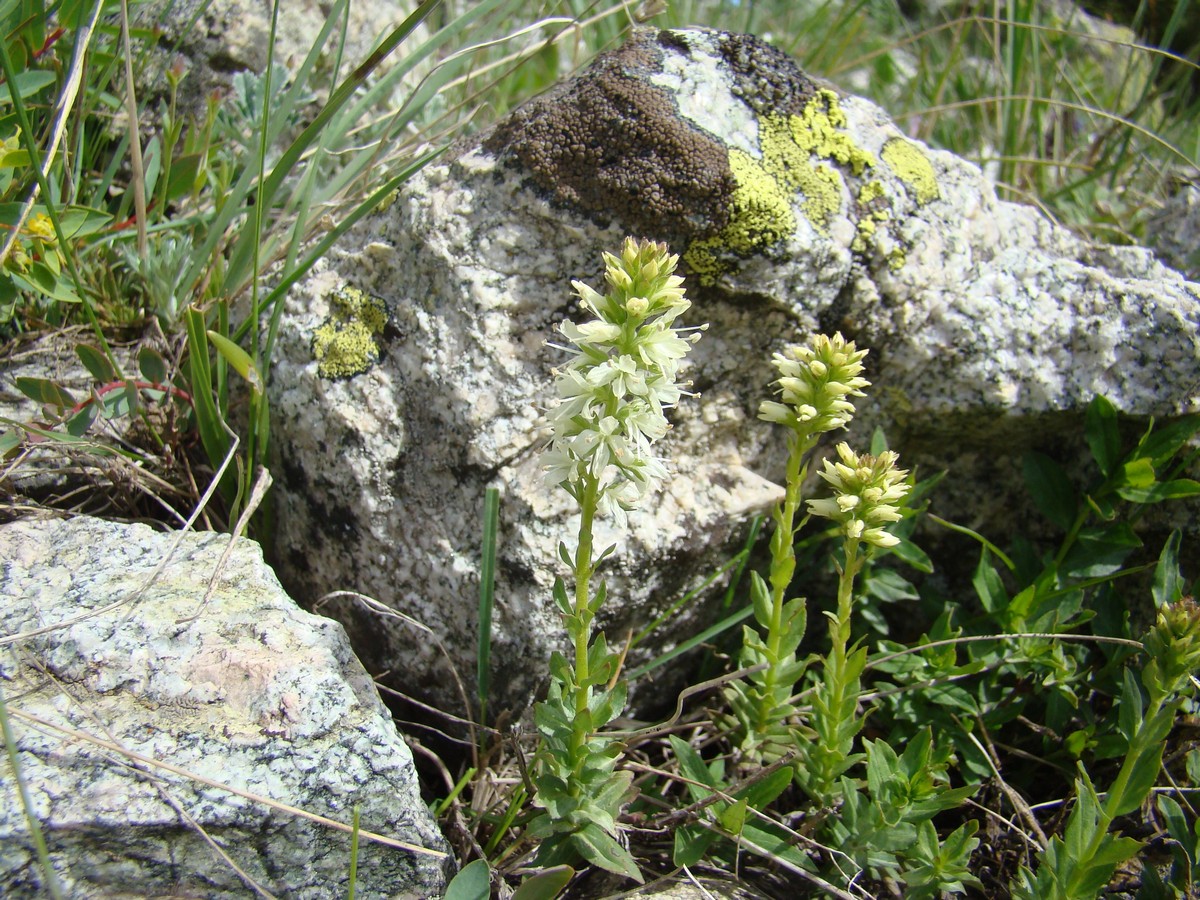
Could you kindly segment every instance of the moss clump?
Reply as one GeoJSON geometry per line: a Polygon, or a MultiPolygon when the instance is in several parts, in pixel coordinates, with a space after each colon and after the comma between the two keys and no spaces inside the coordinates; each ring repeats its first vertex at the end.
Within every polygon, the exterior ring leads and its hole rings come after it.
{"type": "Polygon", "coordinates": [[[366,371],[378,361],[380,352],[377,340],[387,323],[387,311],[383,300],[368,295],[356,288],[345,285],[330,296],[332,315],[313,333],[312,346],[313,357],[318,363],[318,374],[323,378],[348,378],[366,371]]]}
{"type": "Polygon", "coordinates": [[[898,138],[887,142],[881,152],[883,160],[912,190],[918,205],[924,205],[940,197],[940,192],[933,167],[929,160],[916,145],[909,141],[898,138]]]}

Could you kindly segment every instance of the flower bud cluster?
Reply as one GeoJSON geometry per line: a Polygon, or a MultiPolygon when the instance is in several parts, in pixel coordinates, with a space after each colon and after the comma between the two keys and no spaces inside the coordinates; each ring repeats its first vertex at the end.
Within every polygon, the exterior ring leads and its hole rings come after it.
{"type": "Polygon", "coordinates": [[[846,397],[864,397],[863,389],[870,383],[860,376],[863,369],[861,362],[869,350],[857,350],[854,343],[846,341],[838,332],[832,339],[825,335],[815,335],[807,345],[790,345],[774,355],[773,364],[782,376],[776,381],[782,401],[764,401],[760,407],[759,418],[781,424],[808,436],[845,427],[855,414],[854,406],[846,397]]]}
{"type": "Polygon", "coordinates": [[[868,454],[859,455],[853,452],[847,443],[843,442],[836,447],[840,462],[825,459],[821,477],[831,485],[834,491],[834,497],[807,501],[811,515],[829,518],[839,525],[846,536],[882,548],[894,547],[900,540],[884,530],[884,526],[901,518],[898,507],[910,491],[910,486],[904,482],[909,472],[896,468],[898,456],[894,451],[885,451],[875,458],[868,454]]]}
{"type": "Polygon", "coordinates": [[[620,519],[667,475],[663,462],[651,454],[651,446],[670,428],[663,410],[675,406],[684,389],[676,380],[679,366],[692,344],[699,340],[699,329],[675,328],[674,321],[692,305],[684,298],[683,279],[673,274],[679,257],[669,254],[666,245],[626,238],[620,257],[605,252],[607,293],[601,294],[579,281],[573,283],[582,308],[596,318],[580,325],[565,320],[558,329],[573,346],[574,358],[557,373],[558,406],[547,416],[553,429],[552,445],[543,458],[547,484],[561,485],[578,500],[585,480],[592,479],[599,486],[598,510],[620,519]]]}
{"type": "Polygon", "coordinates": [[[1144,643],[1150,661],[1143,671],[1143,680],[1152,697],[1163,697],[1185,690],[1189,679],[1200,670],[1200,606],[1193,597],[1185,597],[1164,607],[1159,612],[1156,623],[1146,636],[1144,643]]]}

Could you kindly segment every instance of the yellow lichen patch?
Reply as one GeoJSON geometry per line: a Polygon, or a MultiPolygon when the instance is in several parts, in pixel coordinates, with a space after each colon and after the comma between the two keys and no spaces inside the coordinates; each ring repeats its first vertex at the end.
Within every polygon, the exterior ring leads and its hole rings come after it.
{"type": "Polygon", "coordinates": [[[859,205],[865,207],[871,204],[874,201],[886,199],[886,192],[883,183],[878,180],[872,180],[865,183],[858,194],[857,201],[859,205]]]}
{"type": "Polygon", "coordinates": [[[940,193],[933,167],[929,160],[916,145],[909,141],[898,138],[887,142],[880,153],[884,161],[913,191],[918,204],[923,205],[939,197],[940,193]]]}
{"type": "Polygon", "coordinates": [[[797,192],[803,193],[802,211],[817,232],[827,234],[830,223],[841,207],[843,180],[841,174],[825,160],[847,168],[857,177],[877,162],[872,154],[857,146],[846,130],[847,120],[834,91],[820,90],[807,102],[801,115],[766,114],[758,120],[761,161],[739,149],[728,150],[728,161],[735,184],[728,210],[729,221],[718,235],[693,241],[684,254],[684,261],[705,285],[729,268],[721,258],[723,252],[745,255],[765,249],[794,233],[797,225],[792,207],[797,192]]]}
{"type": "Polygon", "coordinates": [[[776,172],[767,167],[767,158],[762,165],[747,153],[735,149],[729,151],[729,163],[736,182],[730,206],[730,220],[722,234],[725,245],[735,252],[748,253],[759,247],[774,243],[796,230],[796,222],[791,207],[791,191],[785,189],[776,172]]]}
{"type": "Polygon", "coordinates": [[[859,220],[856,227],[856,236],[851,246],[851,250],[856,253],[865,253],[876,233],[879,226],[890,218],[890,212],[886,205],[886,196],[883,184],[876,179],[864,184],[859,192],[856,203],[859,211],[859,220]]]}
{"type": "Polygon", "coordinates": [[[853,175],[858,176],[867,168],[876,164],[873,155],[857,146],[846,131],[847,119],[840,107],[837,95],[831,90],[824,89],[818,91],[808,102],[800,116],[791,116],[789,122],[793,139],[798,147],[823,159],[828,159],[850,168],[853,175]]]}
{"type": "Polygon", "coordinates": [[[379,353],[377,338],[383,331],[387,321],[387,310],[382,300],[368,295],[356,288],[347,286],[339,289],[331,295],[331,316],[313,333],[312,352],[318,363],[318,374],[324,378],[346,378],[365,372],[378,361],[379,353]]]}

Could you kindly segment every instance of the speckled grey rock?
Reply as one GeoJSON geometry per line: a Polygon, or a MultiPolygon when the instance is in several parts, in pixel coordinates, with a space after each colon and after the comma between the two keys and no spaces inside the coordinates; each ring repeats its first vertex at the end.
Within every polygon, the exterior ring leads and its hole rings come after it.
{"type": "MultiPolygon", "coordinates": [[[[137,9],[140,25],[156,28],[157,39],[150,48],[143,92],[157,93],[165,90],[164,69],[179,65],[187,74],[180,86],[180,108],[186,113],[201,118],[212,92],[227,93],[236,72],[265,72],[271,31],[272,4],[263,0],[156,0],[137,9]]],[[[277,24],[274,58],[283,79],[291,79],[315,44],[329,17],[330,7],[315,0],[294,0],[282,8],[277,24]]],[[[407,0],[358,0],[350,4],[343,56],[353,66],[364,60],[380,37],[403,22],[417,5],[407,0]]],[[[338,47],[336,30],[317,69],[328,68],[338,47]]],[[[318,74],[314,82],[321,85],[322,75],[318,74]]]]}
{"type": "Polygon", "coordinates": [[[1200,278],[1200,182],[1183,181],[1176,185],[1161,211],[1147,225],[1147,239],[1161,259],[1193,279],[1200,278]]]}
{"type": "MultiPolygon", "coordinates": [[[[214,534],[185,534],[164,570],[151,580],[177,536],[88,518],[68,520],[25,520],[0,527],[0,680],[16,736],[20,771],[66,897],[159,896],[246,897],[252,890],[201,838],[201,827],[256,883],[277,896],[316,898],[346,896],[349,835],[148,764],[131,764],[112,744],[199,776],[348,824],[357,804],[362,828],[426,849],[423,853],[363,842],[357,871],[360,896],[425,898],[441,893],[449,866],[446,845],[420,798],[412,758],[338,624],[295,608],[251,541],[240,540],[222,568],[218,561],[230,538],[214,534]],[[208,604],[201,602],[210,580],[221,569],[208,604]]],[[[26,821],[7,762],[0,786],[0,894],[13,898],[45,895],[26,821]]]]}
{"type": "MultiPolygon", "coordinates": [[[[544,345],[559,320],[575,314],[570,279],[600,284],[601,250],[615,250],[626,233],[670,241],[690,272],[691,323],[711,322],[688,371],[701,397],[681,403],[664,448],[679,475],[663,494],[631,519],[631,534],[602,533],[599,542],[616,541],[606,625],[614,642],[645,624],[732,554],[747,516],[774,499],[782,456],[781,436],[754,419],[771,379],[770,352],[813,331],[841,331],[871,349],[868,373],[875,385],[851,436],[862,445],[879,423],[910,465],[955,469],[954,486],[939,494],[939,511],[980,524],[1012,516],[1022,449],[1078,430],[1081,411],[1097,391],[1134,416],[1169,416],[1196,408],[1200,385],[1199,290],[1140,249],[1092,247],[1026,207],[1000,202],[976,166],[908,140],[878,107],[815,82],[782,53],[750,37],[711,32],[643,30],[629,44],[418,176],[392,204],[359,225],[288,298],[271,390],[279,483],[277,554],[282,579],[300,596],[353,587],[410,614],[441,634],[465,679],[473,672],[480,511],[487,484],[504,487],[494,662],[502,702],[527,700],[561,631],[549,597],[558,540],[572,533],[568,498],[541,486],[538,464],[551,369],[563,354],[544,345]]],[[[409,670],[409,686],[459,708],[442,664],[428,645],[414,653],[411,630],[347,610],[346,622],[368,666],[409,670]]],[[[711,607],[698,602],[639,649],[652,653],[714,621],[711,607]]]]}

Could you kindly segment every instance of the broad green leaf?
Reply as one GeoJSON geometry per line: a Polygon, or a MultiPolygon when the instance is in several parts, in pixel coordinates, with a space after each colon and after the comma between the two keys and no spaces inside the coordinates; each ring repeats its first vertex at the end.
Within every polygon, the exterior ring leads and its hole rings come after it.
{"type": "Polygon", "coordinates": [[[112,221],[112,216],[99,210],[80,206],[71,206],[62,211],[60,219],[60,226],[68,239],[77,239],[92,235],[104,229],[112,221]]]}
{"type": "Polygon", "coordinates": [[[78,344],[75,349],[78,356],[84,366],[96,381],[104,384],[114,381],[116,377],[116,371],[109,359],[102,351],[88,344],[78,344]]]}
{"type": "Polygon", "coordinates": [[[1151,459],[1147,457],[1137,457],[1125,463],[1122,468],[1121,475],[1117,488],[1119,494],[1126,490],[1150,488],[1155,482],[1156,478],[1155,468],[1151,459]]]}
{"type": "Polygon", "coordinates": [[[981,550],[979,562],[972,578],[972,583],[984,609],[989,613],[995,615],[1008,607],[1009,599],[999,575],[995,568],[991,565],[989,551],[985,548],[981,550]]]}
{"type": "Polygon", "coordinates": [[[567,865],[560,865],[551,867],[526,877],[512,895],[512,900],[554,900],[559,897],[569,884],[575,873],[574,869],[567,865]]]}
{"type": "MultiPolygon", "coordinates": [[[[8,170],[25,167],[31,165],[31,159],[27,150],[22,148],[11,150],[0,150],[0,169],[8,170]]],[[[7,171],[5,174],[9,182],[11,181],[12,173],[7,171]]]]}
{"type": "Polygon", "coordinates": [[[447,886],[444,896],[444,900],[489,900],[491,895],[490,872],[487,861],[483,859],[477,859],[465,866],[458,872],[447,886]]]}
{"type": "Polygon", "coordinates": [[[51,380],[26,376],[18,376],[15,380],[15,385],[18,391],[30,399],[40,403],[52,406],[61,411],[76,405],[76,400],[70,393],[51,380]]]}
{"type": "Polygon", "coordinates": [[[1063,531],[1069,531],[1073,525],[1078,511],[1079,501],[1074,488],[1062,468],[1051,458],[1037,451],[1028,451],[1023,458],[1023,471],[1027,488],[1039,510],[1055,525],[1063,531]]]}
{"type": "Polygon", "coordinates": [[[139,402],[138,391],[131,381],[127,381],[123,387],[110,391],[103,396],[101,413],[106,420],[132,415],[137,411],[139,402]]]}
{"type": "Polygon", "coordinates": [[[167,366],[165,361],[159,353],[150,347],[143,347],[139,350],[137,359],[140,372],[145,379],[154,384],[165,384],[167,380],[167,366]]]}
{"type": "MultiPolygon", "coordinates": [[[[1196,838],[1192,828],[1188,824],[1188,820],[1178,802],[1166,794],[1159,794],[1157,798],[1157,804],[1167,829],[1169,835],[1190,853],[1194,853],[1196,849],[1196,838]]],[[[1195,825],[1200,829],[1200,819],[1195,825]]]]}
{"type": "Polygon", "coordinates": [[[864,586],[865,592],[874,597],[884,602],[898,602],[904,600],[913,600],[919,597],[915,587],[895,570],[882,568],[878,568],[872,571],[864,586]]]}
{"type": "Polygon", "coordinates": [[[1107,809],[1113,817],[1129,814],[1138,809],[1154,787],[1160,773],[1164,747],[1161,740],[1145,748],[1129,762],[1131,773],[1121,793],[1110,793],[1107,802],[1107,809]]]}
{"type": "Polygon", "coordinates": [[[703,858],[708,849],[716,840],[718,835],[707,829],[697,826],[683,826],[675,830],[674,837],[673,861],[676,866],[693,866],[703,858]]]}
{"type": "Polygon", "coordinates": [[[571,835],[571,843],[584,859],[611,872],[631,878],[639,883],[643,883],[643,878],[632,855],[619,842],[596,825],[589,824],[571,835]]]}
{"type": "Polygon", "coordinates": [[[1077,868],[1069,886],[1068,897],[1081,899],[1097,897],[1109,883],[1118,865],[1134,857],[1142,847],[1142,843],[1130,838],[1106,836],[1101,846],[1094,856],[1086,860],[1077,860],[1077,868]]]}
{"type": "Polygon", "coordinates": [[[200,154],[193,153],[179,156],[173,160],[169,179],[166,185],[166,200],[170,202],[191,194],[205,157],[200,154]]]}
{"type": "Polygon", "coordinates": [[[76,437],[81,437],[89,430],[91,426],[99,416],[99,405],[93,402],[85,404],[80,410],[69,418],[66,423],[66,429],[68,433],[76,437]]]}
{"type": "Polygon", "coordinates": [[[807,623],[807,603],[805,598],[794,598],[785,602],[782,612],[783,616],[783,632],[780,648],[782,654],[786,656],[794,653],[805,634],[807,623]]]}
{"type": "Polygon", "coordinates": [[[1118,711],[1118,722],[1120,731],[1127,741],[1132,741],[1142,723],[1144,715],[1144,704],[1139,680],[1130,667],[1126,667],[1123,671],[1123,684],[1118,711]]]}
{"type": "Polygon", "coordinates": [[[748,805],[747,798],[742,798],[735,803],[727,805],[725,809],[720,812],[719,819],[721,826],[726,830],[736,835],[741,833],[746,821],[748,805]]]}
{"type": "Polygon", "coordinates": [[[21,445],[22,439],[21,433],[18,429],[12,428],[0,433],[0,459],[4,459],[21,445]]]}
{"type": "Polygon", "coordinates": [[[567,595],[565,583],[561,577],[557,577],[552,590],[552,595],[560,612],[565,615],[572,615],[573,609],[567,595]]]}
{"type": "Polygon", "coordinates": [[[1151,591],[1156,609],[1160,609],[1183,596],[1185,584],[1179,565],[1178,558],[1182,537],[1180,529],[1174,529],[1164,544],[1155,570],[1151,591]]]}
{"type": "Polygon", "coordinates": [[[607,598],[607,585],[605,581],[601,580],[596,590],[593,598],[588,605],[590,610],[594,615],[602,607],[607,598]]]}
{"type": "Polygon", "coordinates": [[[1093,458],[1104,476],[1109,476],[1119,461],[1120,453],[1120,440],[1117,424],[1116,408],[1103,395],[1097,395],[1090,403],[1086,412],[1085,429],[1086,439],[1093,458]]]}
{"type": "Polygon", "coordinates": [[[1200,482],[1190,479],[1178,479],[1166,482],[1157,482],[1145,488],[1135,487],[1123,487],[1118,489],[1118,494],[1124,499],[1134,502],[1145,504],[1152,504],[1166,500],[1179,499],[1200,495],[1200,482]]]}
{"type": "MultiPolygon", "coordinates": [[[[32,264],[27,272],[22,275],[14,272],[9,273],[10,278],[19,287],[34,293],[39,293],[59,302],[74,304],[82,303],[81,299],[72,291],[44,261],[37,261],[32,264]]],[[[46,259],[54,259],[53,254],[46,259]]]]}
{"type": "Polygon", "coordinates": [[[1182,417],[1149,433],[1141,440],[1135,453],[1140,457],[1147,457],[1156,468],[1168,462],[1193,435],[1200,431],[1200,415],[1194,414],[1182,417]]]}
{"type": "Polygon", "coordinates": [[[1081,578],[1090,578],[1108,575],[1120,569],[1130,554],[1141,546],[1141,542],[1128,522],[1117,522],[1112,524],[1085,528],[1080,531],[1076,541],[1062,562],[1061,568],[1064,573],[1081,578]]]}
{"type": "MultiPolygon", "coordinates": [[[[23,100],[27,99],[54,84],[57,80],[56,74],[51,71],[32,69],[18,72],[15,84],[17,96],[23,100]]],[[[13,104],[13,92],[11,85],[0,85],[0,104],[9,105],[13,104]]]]}
{"type": "Polygon", "coordinates": [[[814,871],[814,864],[807,854],[799,851],[792,843],[793,839],[781,831],[774,830],[757,819],[756,822],[748,822],[743,829],[742,834],[743,839],[763,849],[768,854],[765,858],[769,861],[774,857],[785,859],[792,864],[809,871],[814,871]]]}
{"type": "Polygon", "coordinates": [[[785,766],[740,792],[753,809],[761,810],[765,809],[786,790],[792,781],[793,774],[791,767],[785,766]]]}
{"type": "Polygon", "coordinates": [[[669,735],[670,742],[681,772],[684,776],[697,784],[688,784],[688,789],[694,800],[699,801],[708,797],[712,792],[701,785],[715,788],[720,786],[710,772],[703,760],[694,748],[676,735],[669,735]]]}
{"type": "Polygon", "coordinates": [[[927,553],[911,541],[902,537],[900,542],[889,551],[907,565],[923,573],[933,573],[933,562],[927,553]]]}
{"type": "Polygon", "coordinates": [[[765,629],[770,628],[772,622],[773,608],[769,589],[759,573],[751,571],[751,599],[756,621],[765,629]]]}

